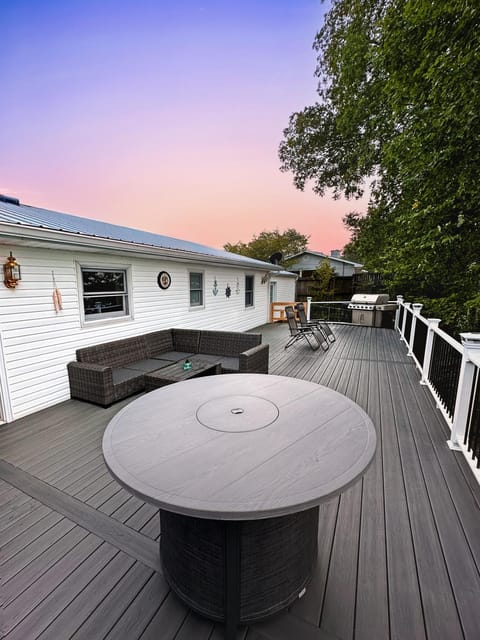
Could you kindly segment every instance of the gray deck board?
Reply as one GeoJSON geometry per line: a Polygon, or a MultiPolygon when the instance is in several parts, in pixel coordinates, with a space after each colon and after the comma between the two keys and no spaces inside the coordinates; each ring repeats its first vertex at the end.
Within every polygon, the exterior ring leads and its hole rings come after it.
{"type": "MultiPolygon", "coordinates": [[[[267,325],[261,329],[270,347],[270,373],[312,380],[346,394],[368,412],[377,428],[378,441],[376,458],[360,482],[320,507],[317,562],[307,592],[289,610],[262,623],[238,629],[237,640],[442,640],[477,640],[480,627],[480,489],[463,455],[447,448],[448,429],[427,389],[419,384],[419,376],[404,344],[393,331],[334,324],[337,339],[325,353],[300,342],[285,351],[289,333],[285,325],[267,325]]],[[[1,630],[7,640],[122,639],[222,640],[223,626],[195,615],[176,598],[161,575],[158,551],[159,525],[158,510],[123,491],[105,469],[101,448],[103,432],[110,419],[128,403],[128,399],[105,410],[79,401],[68,401],[0,427],[0,530],[3,613],[1,630]]]]}

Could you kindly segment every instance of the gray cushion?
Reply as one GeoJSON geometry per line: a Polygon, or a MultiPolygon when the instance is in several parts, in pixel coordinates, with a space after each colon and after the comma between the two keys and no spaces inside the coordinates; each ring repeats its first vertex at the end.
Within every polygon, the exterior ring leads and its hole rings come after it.
{"type": "Polygon", "coordinates": [[[128,380],[132,380],[136,378],[143,378],[143,373],[139,371],[134,370],[125,368],[116,368],[112,370],[113,385],[119,384],[124,382],[128,380]]]}
{"type": "Polygon", "coordinates": [[[230,372],[235,373],[239,371],[239,357],[216,356],[216,361],[220,362],[224,372],[230,372]]]}

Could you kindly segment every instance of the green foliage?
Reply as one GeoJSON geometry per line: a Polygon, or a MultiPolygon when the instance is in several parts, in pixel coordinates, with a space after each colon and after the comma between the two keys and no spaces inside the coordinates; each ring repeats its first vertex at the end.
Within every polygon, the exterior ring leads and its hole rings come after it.
{"type": "Polygon", "coordinates": [[[331,299],[333,292],[330,287],[331,280],[335,275],[335,270],[331,267],[329,259],[325,259],[320,262],[313,273],[312,276],[313,281],[310,287],[310,291],[313,299],[318,301],[331,299]]]}
{"type": "Polygon", "coordinates": [[[351,212],[344,220],[352,235],[344,253],[364,264],[367,269],[380,272],[392,296],[400,292],[408,299],[429,300],[428,308],[443,311],[437,315],[451,326],[478,329],[480,273],[477,263],[480,247],[480,4],[469,0],[335,0],[315,41],[318,54],[319,102],[291,116],[279,153],[283,170],[293,172],[295,185],[302,190],[310,180],[316,193],[323,194],[328,187],[338,196],[358,197],[367,186],[371,197],[366,215],[351,212]]]}
{"type": "Polygon", "coordinates": [[[273,231],[263,231],[257,236],[253,236],[253,239],[248,243],[237,242],[236,244],[227,243],[223,246],[224,250],[242,255],[248,257],[268,262],[270,257],[276,253],[281,253],[283,257],[281,264],[286,267],[288,266],[287,256],[296,254],[302,252],[307,248],[309,237],[301,234],[292,227],[282,233],[277,229],[273,231]]]}

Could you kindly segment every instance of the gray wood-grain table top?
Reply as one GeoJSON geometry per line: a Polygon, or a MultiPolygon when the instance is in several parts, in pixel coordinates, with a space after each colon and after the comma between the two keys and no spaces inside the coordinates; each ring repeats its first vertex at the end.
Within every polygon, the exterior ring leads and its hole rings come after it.
{"type": "Polygon", "coordinates": [[[345,396],[318,384],[293,378],[262,374],[226,374],[217,376],[197,378],[167,386],[144,395],[123,408],[110,422],[104,434],[103,445],[104,458],[111,473],[123,487],[141,498],[166,510],[196,517],[230,520],[259,519],[289,514],[314,506],[346,489],[364,473],[375,453],[376,435],[372,421],[360,407],[345,396]]]}

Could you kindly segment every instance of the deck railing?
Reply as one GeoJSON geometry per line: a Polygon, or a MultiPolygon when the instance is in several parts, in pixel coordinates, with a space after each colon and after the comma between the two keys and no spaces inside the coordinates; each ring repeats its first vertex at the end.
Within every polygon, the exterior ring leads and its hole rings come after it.
{"type": "MultiPolygon", "coordinates": [[[[439,328],[440,319],[425,318],[421,314],[422,305],[405,302],[402,296],[398,296],[394,327],[407,347],[409,356],[413,359],[421,375],[420,383],[428,387],[451,431],[451,436],[447,443],[451,449],[463,451],[478,481],[480,482],[480,334],[461,333],[461,343],[439,328]]],[[[312,302],[311,298],[307,298],[306,309],[308,319],[321,319],[329,322],[352,323],[352,312],[348,308],[349,301],[312,302]]],[[[271,304],[271,322],[286,320],[284,309],[286,305],[294,306],[296,302],[277,302],[271,304]]]]}
{"type": "Polygon", "coordinates": [[[451,430],[451,436],[448,444],[453,450],[462,450],[480,483],[480,334],[461,333],[461,343],[439,328],[440,319],[427,319],[421,315],[422,305],[405,302],[402,297],[398,295],[395,327],[400,335],[400,339],[406,343],[408,350],[408,355],[412,357],[421,374],[421,383],[427,386],[433,395],[442,414],[451,430]]]}

